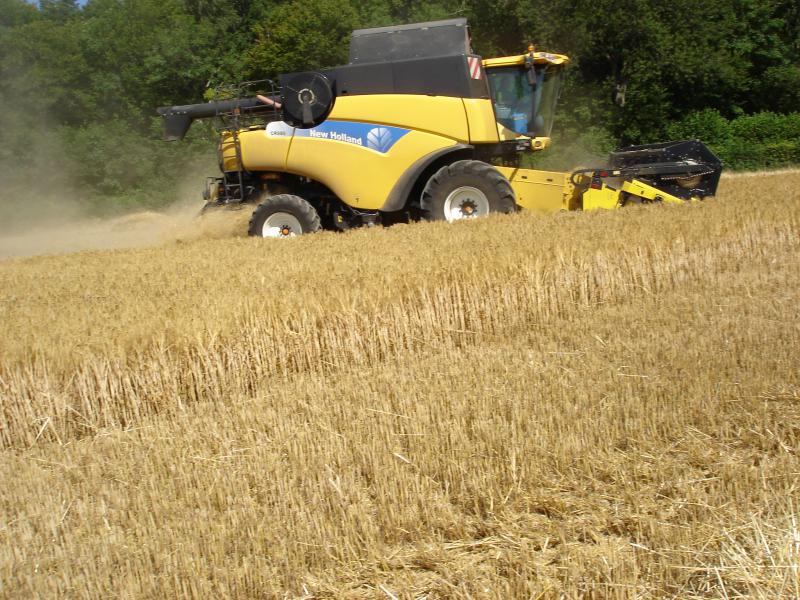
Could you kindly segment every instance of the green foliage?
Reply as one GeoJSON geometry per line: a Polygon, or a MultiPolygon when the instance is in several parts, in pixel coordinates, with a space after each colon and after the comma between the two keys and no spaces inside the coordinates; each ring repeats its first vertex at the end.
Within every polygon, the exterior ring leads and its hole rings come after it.
{"type": "Polygon", "coordinates": [[[274,77],[281,73],[310,70],[333,66],[347,62],[348,41],[350,32],[359,24],[358,13],[350,2],[333,3],[327,0],[294,0],[286,4],[280,5],[269,12],[265,23],[255,26],[256,38],[247,55],[245,63],[251,78],[260,79],[266,76],[274,77]]]}
{"type": "Polygon", "coordinates": [[[785,115],[778,115],[766,112],[749,116],[739,117],[731,122],[731,131],[732,137],[748,141],[764,143],[779,141],[786,139],[800,140],[800,113],[785,115]]]}
{"type": "Polygon", "coordinates": [[[725,144],[730,140],[731,134],[730,121],[721,115],[718,110],[709,108],[687,114],[682,120],[671,123],[667,128],[667,135],[674,139],[700,139],[708,144],[717,145],[725,144]]]}
{"type": "Polygon", "coordinates": [[[670,125],[668,131],[671,137],[677,139],[702,139],[724,161],[727,167],[735,169],[760,169],[784,167],[800,163],[800,113],[793,113],[784,115],[765,112],[735,118],[731,120],[726,119],[714,108],[691,113],[681,120],[670,125]]]}
{"type": "Polygon", "coordinates": [[[0,29],[14,27],[25,24],[39,18],[39,13],[33,5],[21,0],[0,0],[0,29]]]}
{"type": "Polygon", "coordinates": [[[156,139],[143,136],[131,131],[120,121],[103,124],[91,124],[78,128],[65,128],[62,133],[63,143],[82,159],[73,171],[79,180],[103,195],[117,195],[131,189],[142,188],[159,188],[165,178],[175,174],[161,172],[159,167],[169,161],[177,145],[163,143],[156,139]]]}
{"type": "Polygon", "coordinates": [[[781,65],[767,68],[764,72],[762,82],[765,99],[773,110],[780,112],[787,112],[798,109],[800,105],[800,65],[781,65]]]}
{"type": "Polygon", "coordinates": [[[61,22],[69,20],[78,16],[80,10],[77,0],[39,0],[40,11],[44,19],[52,21],[61,22]]]}

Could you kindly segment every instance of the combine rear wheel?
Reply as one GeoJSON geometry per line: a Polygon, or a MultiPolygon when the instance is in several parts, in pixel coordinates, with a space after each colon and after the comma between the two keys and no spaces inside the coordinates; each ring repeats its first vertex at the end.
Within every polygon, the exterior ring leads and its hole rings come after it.
{"type": "Polygon", "coordinates": [[[254,211],[250,220],[248,233],[252,236],[281,238],[286,237],[292,237],[303,234],[315,232],[321,229],[320,216],[311,204],[300,197],[288,194],[281,194],[265,199],[254,211]]]}
{"type": "Polygon", "coordinates": [[[516,211],[515,195],[507,179],[489,164],[474,160],[462,160],[443,167],[430,178],[422,194],[422,202],[423,216],[428,220],[445,220],[451,222],[468,218],[474,218],[487,215],[491,212],[510,213],[516,211]]]}

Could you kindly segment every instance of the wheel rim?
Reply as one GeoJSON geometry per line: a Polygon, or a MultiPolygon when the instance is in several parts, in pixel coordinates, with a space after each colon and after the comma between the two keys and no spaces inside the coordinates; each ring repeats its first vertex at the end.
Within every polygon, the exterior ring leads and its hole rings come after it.
{"type": "Polygon", "coordinates": [[[454,189],[447,197],[444,204],[444,214],[447,221],[450,222],[470,218],[475,218],[488,215],[490,211],[490,207],[488,199],[482,191],[476,188],[467,186],[454,189]]]}
{"type": "Polygon", "coordinates": [[[293,237],[303,233],[300,221],[292,214],[285,212],[275,212],[266,218],[262,227],[262,237],[267,238],[272,238],[293,237]]]}

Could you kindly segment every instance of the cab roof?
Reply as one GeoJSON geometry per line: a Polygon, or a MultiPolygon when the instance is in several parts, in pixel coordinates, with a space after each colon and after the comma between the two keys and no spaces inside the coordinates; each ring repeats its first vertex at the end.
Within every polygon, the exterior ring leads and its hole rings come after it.
{"type": "MultiPolygon", "coordinates": [[[[525,63],[525,59],[530,55],[527,54],[520,55],[483,59],[483,64],[486,68],[521,65],[525,63]]],[[[569,57],[565,55],[546,52],[533,52],[534,64],[545,64],[560,65],[570,63],[569,57]]]]}

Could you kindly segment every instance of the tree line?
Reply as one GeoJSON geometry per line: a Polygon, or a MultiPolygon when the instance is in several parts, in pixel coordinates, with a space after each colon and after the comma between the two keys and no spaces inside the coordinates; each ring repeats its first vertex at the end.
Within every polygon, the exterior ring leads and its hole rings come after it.
{"type": "Polygon", "coordinates": [[[156,106],[200,102],[209,86],[346,63],[349,34],[355,28],[465,16],[470,20],[474,49],[484,56],[520,54],[529,42],[544,50],[568,54],[572,59],[557,113],[553,151],[542,159],[564,169],[583,152],[601,154],[618,145],[661,141],[674,137],[699,137],[710,143],[730,167],[748,168],[800,163],[800,5],[794,0],[559,0],[364,0],[90,0],[82,7],[74,0],[0,0],[0,174],[6,182],[2,203],[10,202],[9,189],[70,186],[104,206],[125,202],[155,207],[174,197],[179,177],[197,161],[213,164],[213,137],[207,128],[197,127],[184,145],[161,142],[156,106]]]}

